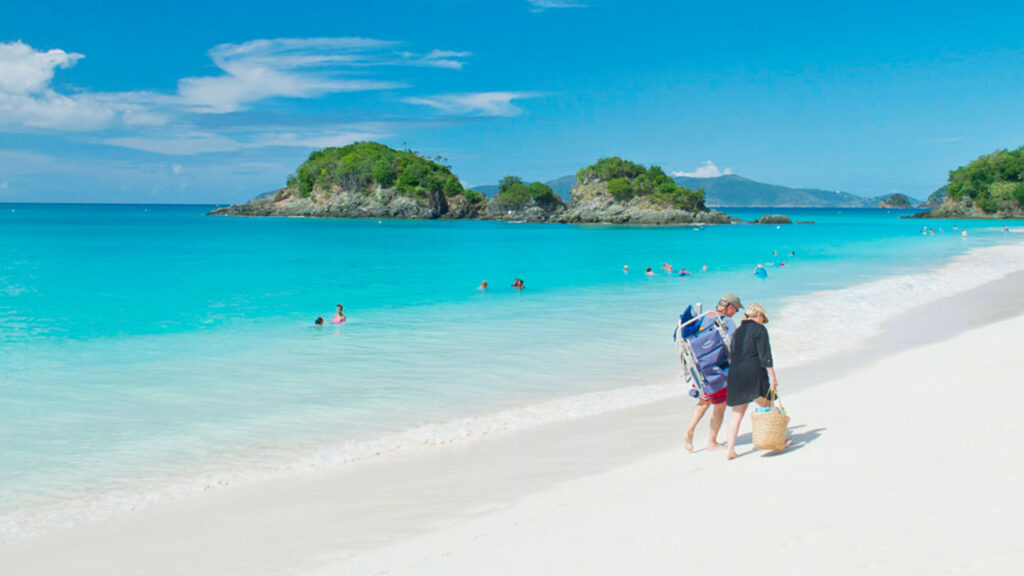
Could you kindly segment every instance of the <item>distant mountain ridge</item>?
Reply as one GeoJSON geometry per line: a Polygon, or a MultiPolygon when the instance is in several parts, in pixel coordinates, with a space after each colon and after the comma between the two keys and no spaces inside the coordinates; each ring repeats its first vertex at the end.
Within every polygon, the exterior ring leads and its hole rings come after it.
{"type": "MultiPolygon", "coordinates": [[[[867,198],[850,193],[809,188],[796,188],[759,182],[731,174],[710,178],[674,177],[676,184],[695,190],[699,187],[704,190],[706,206],[713,207],[772,208],[876,208],[893,195],[867,198]]],[[[565,176],[545,182],[557,194],[567,201],[576,182],[576,176],[565,176]]],[[[473,190],[490,197],[497,193],[497,185],[473,186],[473,190]]],[[[924,201],[914,198],[908,198],[912,206],[920,205],[924,201]]]]}

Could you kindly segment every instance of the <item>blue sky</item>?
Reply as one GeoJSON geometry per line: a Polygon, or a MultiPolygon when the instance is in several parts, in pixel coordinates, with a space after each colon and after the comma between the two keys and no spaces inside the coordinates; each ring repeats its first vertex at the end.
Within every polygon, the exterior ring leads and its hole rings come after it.
{"type": "Polygon", "coordinates": [[[944,182],[948,171],[986,152],[1024,145],[1024,6],[1019,3],[954,4],[828,3],[711,3],[608,0],[416,0],[385,2],[250,2],[243,5],[160,0],[144,2],[0,3],[0,201],[224,203],[242,201],[281,185],[312,149],[366,139],[446,158],[466,185],[490,184],[509,174],[542,181],[570,174],[601,157],[616,155],[678,173],[733,173],[769,183],[842,190],[868,196],[898,191],[922,198],[944,182]]]}

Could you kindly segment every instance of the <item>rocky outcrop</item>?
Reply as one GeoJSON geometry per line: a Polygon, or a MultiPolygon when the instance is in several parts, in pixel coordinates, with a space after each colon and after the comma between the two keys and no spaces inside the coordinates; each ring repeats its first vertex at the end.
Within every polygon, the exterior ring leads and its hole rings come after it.
{"type": "Polygon", "coordinates": [[[380,188],[367,192],[363,191],[355,192],[338,189],[328,191],[315,187],[310,195],[304,196],[292,188],[284,188],[272,194],[257,198],[247,203],[215,209],[210,215],[253,216],[318,217],[353,218],[446,219],[480,218],[481,205],[470,201],[463,196],[446,197],[440,191],[423,198],[416,198],[399,194],[394,188],[380,188]]]}
{"type": "Polygon", "coordinates": [[[617,201],[608,192],[606,182],[592,181],[578,184],[572,191],[568,208],[556,216],[553,221],[568,223],[603,223],[653,225],[692,224],[729,224],[729,218],[726,214],[713,210],[694,212],[660,206],[643,197],[635,197],[625,202],[617,201]]]}
{"type": "Polygon", "coordinates": [[[765,215],[755,220],[751,223],[758,224],[792,224],[793,222],[790,218],[783,215],[765,215]]]}
{"type": "Polygon", "coordinates": [[[565,209],[565,204],[543,206],[533,202],[521,207],[512,207],[499,202],[497,198],[492,198],[488,201],[485,219],[536,222],[557,222],[565,209]]]}
{"type": "Polygon", "coordinates": [[[940,206],[931,210],[909,216],[909,218],[936,219],[1019,219],[1024,218],[1024,210],[1003,210],[996,212],[987,212],[983,210],[968,198],[963,198],[959,202],[947,197],[940,206]]]}

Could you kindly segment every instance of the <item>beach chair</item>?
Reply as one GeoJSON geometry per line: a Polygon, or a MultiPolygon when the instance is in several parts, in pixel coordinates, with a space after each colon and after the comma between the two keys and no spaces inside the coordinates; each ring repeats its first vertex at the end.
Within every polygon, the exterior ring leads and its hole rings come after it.
{"type": "Polygon", "coordinates": [[[702,327],[701,305],[698,303],[687,307],[681,315],[673,337],[676,343],[685,381],[691,385],[702,396],[709,396],[722,390],[727,384],[727,375],[729,363],[730,343],[727,328],[720,318],[716,317],[714,321],[702,327]]]}

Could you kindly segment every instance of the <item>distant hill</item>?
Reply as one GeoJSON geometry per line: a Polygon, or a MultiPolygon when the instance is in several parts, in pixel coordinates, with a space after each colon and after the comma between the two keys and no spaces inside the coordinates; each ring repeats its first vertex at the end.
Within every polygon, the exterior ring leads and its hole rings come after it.
{"type": "Polygon", "coordinates": [[[546,182],[547,185],[551,187],[554,192],[566,201],[569,201],[572,188],[577,184],[577,177],[574,175],[568,175],[546,182]]]}
{"type": "Polygon", "coordinates": [[[948,193],[948,184],[947,184],[934,191],[927,199],[924,206],[931,208],[935,208],[941,205],[945,200],[948,193]]]}
{"type": "MultiPolygon", "coordinates": [[[[892,194],[868,198],[845,192],[816,189],[795,188],[758,182],[736,175],[725,175],[711,178],[674,177],[674,181],[681,186],[695,190],[699,187],[705,191],[705,204],[710,207],[739,207],[776,208],[780,207],[837,208],[877,208],[883,202],[889,200],[892,194]]],[[[568,202],[571,190],[576,184],[576,176],[571,175],[544,182],[558,195],[568,202]]],[[[498,185],[484,185],[471,188],[489,198],[498,192],[498,185]]],[[[923,204],[922,200],[907,197],[912,206],[923,204]]]]}
{"type": "Polygon", "coordinates": [[[713,206],[749,207],[875,207],[877,202],[847,192],[795,188],[758,182],[736,175],[725,175],[711,178],[675,177],[676,182],[689,188],[701,187],[705,192],[707,204],[713,206]]]}
{"type": "Polygon", "coordinates": [[[499,188],[497,184],[491,185],[480,185],[469,188],[483,195],[488,198],[495,196],[499,192],[499,188]]]}
{"type": "MultiPolygon", "coordinates": [[[[576,185],[577,180],[575,175],[569,175],[552,180],[544,182],[547,185],[552,188],[555,194],[562,198],[567,203],[570,199],[570,195],[571,189],[576,185]]],[[[485,185],[473,186],[471,189],[489,198],[495,196],[499,191],[499,187],[496,183],[492,185],[485,185]]]]}

